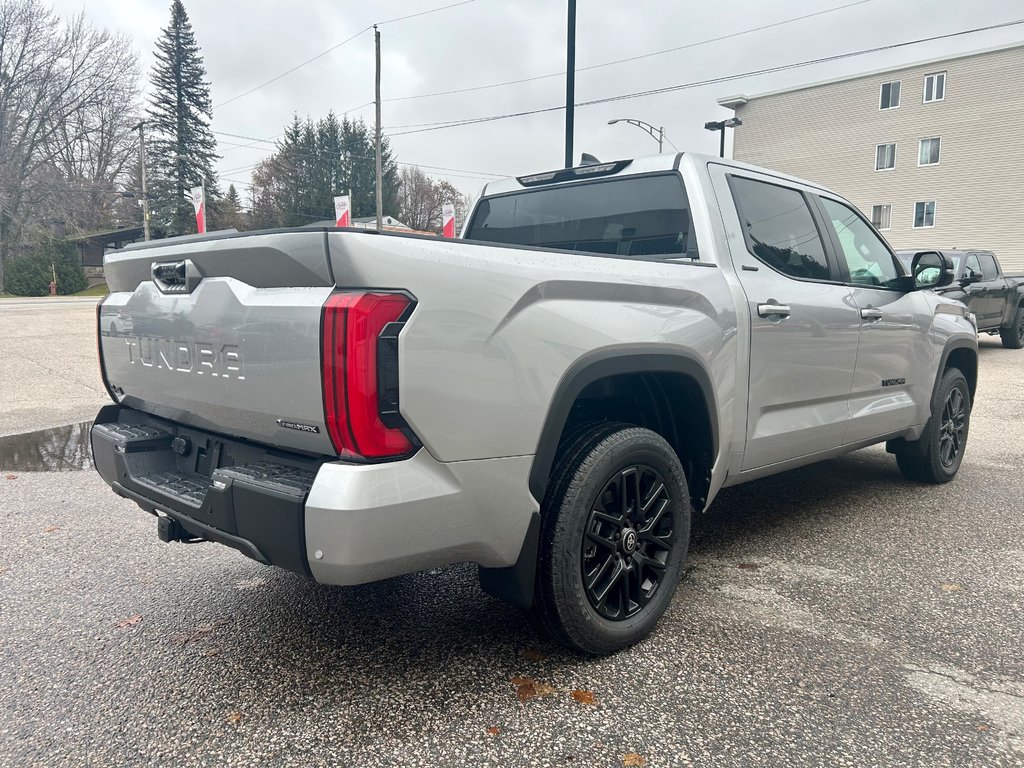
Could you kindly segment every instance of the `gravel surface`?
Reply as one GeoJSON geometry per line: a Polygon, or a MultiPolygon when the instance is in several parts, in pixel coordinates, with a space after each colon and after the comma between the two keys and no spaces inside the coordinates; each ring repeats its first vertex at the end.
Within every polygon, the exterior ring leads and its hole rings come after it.
{"type": "MultiPolygon", "coordinates": [[[[883,450],[873,449],[722,492],[711,513],[696,522],[687,576],[661,626],[647,642],[609,658],[591,661],[566,653],[534,633],[527,615],[479,592],[474,567],[461,566],[354,588],[325,587],[255,563],[219,545],[161,544],[153,518],[111,492],[92,471],[36,472],[0,467],[0,700],[0,765],[230,765],[683,766],[1020,766],[1024,761],[1024,523],[1022,354],[985,342],[967,457],[955,482],[939,489],[906,482],[883,450]],[[546,694],[520,702],[515,679],[522,691],[546,694]]],[[[73,454],[78,429],[62,437],[73,454]]]]}

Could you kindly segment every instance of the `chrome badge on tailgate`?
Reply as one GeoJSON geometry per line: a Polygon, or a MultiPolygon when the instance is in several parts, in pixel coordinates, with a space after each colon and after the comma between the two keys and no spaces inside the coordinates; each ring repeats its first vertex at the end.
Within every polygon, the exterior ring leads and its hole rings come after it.
{"type": "Polygon", "coordinates": [[[242,351],[236,344],[225,344],[218,347],[210,343],[182,341],[152,337],[133,336],[124,338],[126,345],[130,364],[181,373],[208,374],[215,378],[245,380],[242,351]]]}

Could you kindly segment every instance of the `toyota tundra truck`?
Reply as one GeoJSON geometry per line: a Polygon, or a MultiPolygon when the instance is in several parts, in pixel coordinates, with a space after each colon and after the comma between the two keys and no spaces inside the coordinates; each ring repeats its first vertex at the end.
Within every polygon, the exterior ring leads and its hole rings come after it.
{"type": "Polygon", "coordinates": [[[550,634],[569,647],[590,654],[607,654],[644,638],[667,609],[684,569],[692,515],[707,509],[720,489],[883,442],[907,478],[928,484],[953,480],[964,456],[977,374],[977,331],[963,304],[931,290],[953,280],[953,264],[939,251],[918,252],[907,270],[863,215],[846,200],[814,184],[759,168],[695,154],[666,155],[573,167],[488,183],[457,240],[329,228],[220,233],[131,245],[104,258],[110,294],[97,309],[101,368],[112,402],[98,413],[91,435],[96,469],[113,490],[155,516],[162,541],[217,541],[263,563],[286,568],[328,585],[353,585],[460,562],[476,563],[484,591],[534,611],[550,634]]]}

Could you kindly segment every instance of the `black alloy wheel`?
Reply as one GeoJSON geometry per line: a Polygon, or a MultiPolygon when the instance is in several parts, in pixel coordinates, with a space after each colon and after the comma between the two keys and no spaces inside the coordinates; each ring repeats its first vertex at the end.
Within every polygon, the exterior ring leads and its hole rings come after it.
{"type": "Polygon", "coordinates": [[[661,475],[650,466],[633,465],[616,472],[604,485],[588,516],[581,552],[581,563],[586,593],[591,604],[598,613],[609,620],[620,621],[634,616],[649,603],[664,578],[668,557],[675,543],[673,516],[669,514],[673,500],[661,475]]]}
{"type": "Polygon", "coordinates": [[[944,404],[940,429],[940,460],[947,469],[954,466],[963,448],[967,419],[967,411],[966,400],[960,389],[954,387],[949,393],[944,404]]]}

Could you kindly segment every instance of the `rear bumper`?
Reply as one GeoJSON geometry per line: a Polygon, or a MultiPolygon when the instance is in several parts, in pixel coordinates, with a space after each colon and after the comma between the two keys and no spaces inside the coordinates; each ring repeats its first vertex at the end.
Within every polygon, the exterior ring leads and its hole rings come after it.
{"type": "Polygon", "coordinates": [[[95,468],[116,493],[136,501],[143,509],[172,518],[192,537],[225,544],[258,561],[306,574],[323,583],[347,585],[373,581],[418,570],[469,561],[491,569],[515,566],[538,506],[527,489],[531,456],[440,464],[424,449],[405,461],[368,465],[329,462],[213,435],[113,404],[101,410],[91,431],[95,468]]]}

